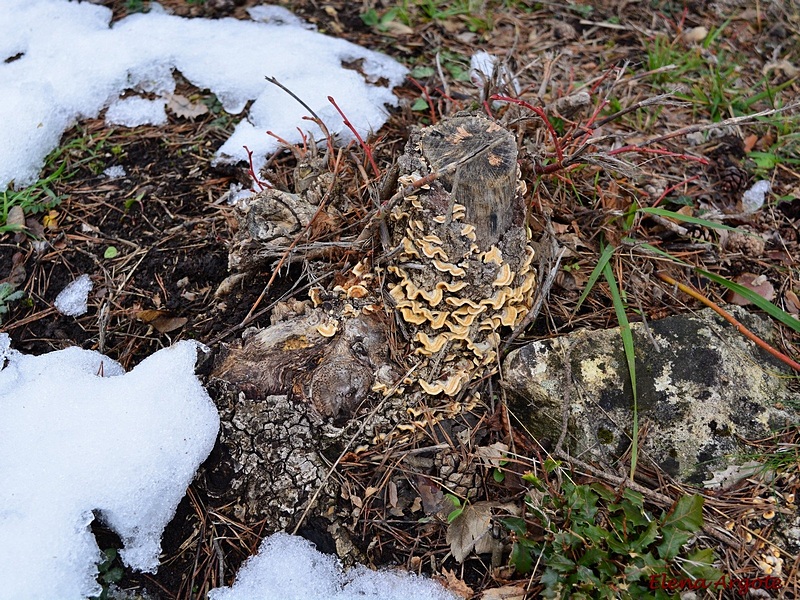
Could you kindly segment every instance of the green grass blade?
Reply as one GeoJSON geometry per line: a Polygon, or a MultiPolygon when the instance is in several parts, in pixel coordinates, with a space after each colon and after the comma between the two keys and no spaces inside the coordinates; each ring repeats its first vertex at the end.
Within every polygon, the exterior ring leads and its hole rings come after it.
{"type": "Polygon", "coordinates": [[[638,458],[638,402],[635,365],[635,356],[633,338],[629,322],[626,315],[626,307],[622,299],[617,282],[610,264],[606,261],[603,270],[603,274],[609,286],[613,304],[619,325],[624,350],[628,366],[630,379],[632,388],[633,406],[631,462],[630,477],[633,481],[638,458]]]}
{"type": "Polygon", "coordinates": [[[615,250],[614,246],[609,245],[604,248],[599,259],[588,280],[585,288],[579,299],[575,308],[573,314],[577,313],[577,312],[588,295],[613,254],[615,250]]]}
{"type": "Polygon", "coordinates": [[[736,283],[716,274],[697,268],[694,270],[701,275],[721,285],[745,298],[777,320],[796,332],[800,333],[800,321],[748,288],[736,283]]]}
{"type": "Polygon", "coordinates": [[[699,225],[711,228],[738,232],[749,235],[754,235],[747,231],[719,223],[704,219],[681,214],[670,210],[654,207],[643,207],[638,210],[638,212],[655,215],[680,221],[699,225]]]}
{"type": "Polygon", "coordinates": [[[644,250],[650,253],[667,259],[676,264],[687,267],[693,267],[693,266],[677,258],[665,251],[645,242],[641,242],[633,238],[627,237],[621,239],[623,243],[631,245],[635,248],[644,250]]]}

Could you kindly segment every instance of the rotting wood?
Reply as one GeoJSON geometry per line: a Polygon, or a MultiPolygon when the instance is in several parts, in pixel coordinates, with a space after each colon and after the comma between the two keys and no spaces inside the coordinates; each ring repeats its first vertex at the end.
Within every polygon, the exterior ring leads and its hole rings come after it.
{"type": "MultiPolygon", "coordinates": [[[[218,358],[211,378],[224,382],[225,397],[235,423],[223,429],[222,446],[228,448],[228,471],[242,513],[254,518],[268,517],[268,528],[286,527],[291,513],[317,515],[332,511],[338,500],[336,477],[314,487],[322,463],[337,458],[331,451],[349,438],[348,448],[369,448],[390,436],[413,437],[413,432],[445,422],[452,431],[469,426],[470,412],[481,403],[473,382],[495,369],[501,333],[520,323],[529,309],[535,284],[534,254],[525,224],[524,183],[519,180],[515,139],[507,130],[483,116],[459,115],[412,134],[405,153],[398,160],[396,191],[372,216],[365,232],[377,233],[376,223],[385,227],[392,253],[364,258],[327,288],[311,288],[308,301],[292,301],[275,308],[270,328],[246,331],[241,344],[230,346],[218,358]],[[259,490],[270,489],[269,482],[255,481],[280,473],[281,486],[288,475],[285,465],[270,467],[272,461],[285,462],[289,455],[298,459],[297,490],[274,490],[277,497],[261,498],[259,490]],[[291,428],[264,420],[297,409],[306,417],[291,428]],[[260,419],[250,407],[263,407],[267,398],[274,398],[281,408],[260,419]]],[[[232,266],[254,265],[243,255],[254,250],[260,258],[279,256],[293,242],[287,232],[307,228],[307,218],[318,209],[311,201],[304,207],[305,194],[268,193],[261,193],[243,213],[232,266]],[[269,211],[287,215],[282,226],[251,228],[269,211]],[[251,237],[270,230],[260,247],[251,237]]],[[[468,499],[477,494],[475,465],[438,449],[425,476],[433,476],[468,499]]]]}

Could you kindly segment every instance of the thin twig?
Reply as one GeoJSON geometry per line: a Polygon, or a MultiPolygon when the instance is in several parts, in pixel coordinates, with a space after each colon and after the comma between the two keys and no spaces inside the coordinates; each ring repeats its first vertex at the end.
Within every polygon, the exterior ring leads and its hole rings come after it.
{"type": "Polygon", "coordinates": [[[720,307],[715,303],[697,291],[677,281],[668,275],[662,272],[657,274],[660,279],[671,285],[675,286],[679,289],[712,309],[729,322],[741,333],[761,348],[797,371],[800,371],[800,364],[771,346],[766,342],[750,331],[729,313],[720,307]]]}

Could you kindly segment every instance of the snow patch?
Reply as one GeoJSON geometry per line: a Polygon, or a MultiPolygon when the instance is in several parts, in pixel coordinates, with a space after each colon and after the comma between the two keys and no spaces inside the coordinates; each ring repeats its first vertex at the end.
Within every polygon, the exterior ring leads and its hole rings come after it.
{"type": "Polygon", "coordinates": [[[257,555],[247,560],[242,566],[232,587],[217,588],[209,593],[209,600],[455,600],[459,599],[437,583],[408,573],[385,571],[376,572],[362,566],[357,567],[344,574],[336,558],[318,552],[310,542],[301,538],[281,533],[273,535],[262,542],[257,555]]]}
{"type": "Polygon", "coordinates": [[[321,138],[319,127],[304,118],[308,111],[264,77],[274,77],[305,101],[326,123],[331,132],[347,140],[353,136],[326,98],[333,97],[363,137],[382,126],[388,116],[385,105],[396,106],[397,100],[390,89],[402,83],[407,70],[392,58],[313,31],[300,19],[282,7],[259,6],[249,9],[253,20],[182,18],[158,10],[129,16],[111,25],[111,9],[88,2],[69,2],[65,0],[4,0],[0,25],[0,171],[0,191],[13,182],[16,188],[34,183],[48,153],[58,146],[61,134],[79,119],[96,117],[106,108],[109,122],[126,125],[165,122],[164,102],[176,89],[173,71],[178,71],[196,87],[211,90],[229,113],[238,114],[252,101],[254,105],[216,156],[218,162],[247,161],[246,144],[253,151],[256,170],[266,163],[266,156],[280,147],[276,139],[266,134],[267,129],[294,144],[303,141],[297,126],[321,138]],[[155,95],[155,101],[129,93],[155,95]]]}
{"type": "Polygon", "coordinates": [[[11,349],[8,334],[0,334],[0,582],[0,598],[11,600],[77,600],[100,594],[96,566],[103,558],[89,527],[95,512],[123,541],[122,559],[129,567],[154,573],[159,563],[160,539],[201,462],[209,455],[218,433],[219,419],[216,409],[193,372],[198,344],[186,341],[157,352],[126,374],[120,364],[99,353],[74,347],[38,356],[25,355],[11,349]]]}
{"type": "Polygon", "coordinates": [[[61,313],[67,316],[79,316],[87,313],[87,305],[88,295],[92,289],[93,285],[88,275],[84,274],[69,284],[59,293],[54,302],[56,309],[61,313]]]}

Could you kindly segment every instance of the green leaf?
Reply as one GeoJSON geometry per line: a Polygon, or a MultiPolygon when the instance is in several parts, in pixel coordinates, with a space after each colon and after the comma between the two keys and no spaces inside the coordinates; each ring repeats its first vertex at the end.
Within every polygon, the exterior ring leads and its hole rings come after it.
{"type": "Polygon", "coordinates": [[[713,281],[742,296],[766,312],[771,316],[796,332],[800,334],[800,320],[790,315],[784,311],[751,290],[739,284],[730,281],[725,278],[713,273],[697,268],[694,271],[713,281]]]}
{"type": "Polygon", "coordinates": [[[647,214],[651,214],[680,221],[704,226],[709,228],[733,231],[752,236],[753,234],[750,232],[726,225],[705,219],[684,215],[680,213],[661,208],[647,207],[643,207],[637,211],[647,214]]]}
{"type": "Polygon", "coordinates": [[[519,537],[523,537],[527,535],[527,525],[524,519],[517,517],[508,517],[500,520],[501,524],[511,531],[519,537]]]}
{"type": "Polygon", "coordinates": [[[615,249],[614,246],[609,245],[604,248],[597,263],[589,277],[586,286],[577,303],[573,313],[577,313],[577,312],[595,284],[597,280],[613,254],[615,249]]]}
{"type": "Polygon", "coordinates": [[[493,477],[494,481],[498,483],[502,483],[503,482],[505,478],[505,474],[502,470],[498,469],[493,469],[493,477]]]}
{"type": "Polygon", "coordinates": [[[719,559],[713,549],[709,548],[704,548],[689,555],[682,563],[682,568],[695,579],[717,580],[724,574],[712,565],[719,559]]]}
{"type": "Polygon", "coordinates": [[[679,499],[670,512],[663,520],[662,525],[664,529],[674,527],[687,532],[693,533],[702,528],[703,522],[702,508],[704,500],[700,495],[692,495],[690,496],[683,496],[679,499]]]}
{"type": "Polygon", "coordinates": [[[620,332],[627,361],[633,401],[632,414],[632,431],[631,462],[630,479],[634,478],[638,456],[638,402],[635,365],[635,354],[632,334],[626,314],[626,308],[621,296],[613,271],[610,265],[607,261],[603,268],[603,274],[609,286],[615,312],[620,328],[620,332]]]}
{"type": "Polygon", "coordinates": [[[531,472],[527,472],[521,477],[525,482],[529,483],[534,486],[537,490],[542,491],[545,489],[543,483],[540,478],[535,475],[531,472]]]}
{"type": "Polygon", "coordinates": [[[575,562],[569,558],[557,553],[555,553],[547,559],[546,564],[548,568],[561,573],[569,573],[575,569],[575,562]]]}
{"type": "Polygon", "coordinates": [[[118,251],[115,246],[108,246],[104,252],[104,258],[107,259],[112,259],[116,257],[118,255],[118,251]]]}
{"type": "Polygon", "coordinates": [[[662,528],[662,543],[657,546],[658,553],[661,558],[668,561],[673,560],[679,553],[682,547],[693,535],[672,527],[662,528]]]}
{"type": "Polygon", "coordinates": [[[655,521],[651,521],[648,525],[644,532],[631,542],[631,549],[638,553],[643,553],[647,547],[655,541],[659,533],[658,523],[655,521]]]}
{"type": "Polygon", "coordinates": [[[545,471],[549,474],[554,472],[556,468],[560,467],[560,462],[548,457],[543,464],[545,471]]]}
{"type": "Polygon", "coordinates": [[[124,572],[121,567],[115,567],[108,570],[103,576],[104,581],[107,583],[118,583],[123,578],[124,572]]]}
{"type": "Polygon", "coordinates": [[[464,510],[464,508],[456,508],[448,514],[447,520],[448,524],[451,523],[461,516],[464,510]]]}
{"type": "Polygon", "coordinates": [[[599,482],[595,482],[590,485],[591,489],[595,491],[605,502],[611,502],[616,499],[616,495],[614,491],[607,486],[599,482]]]}
{"type": "Polygon", "coordinates": [[[377,12],[374,8],[370,8],[364,13],[360,15],[361,20],[363,21],[366,26],[372,27],[377,26],[380,20],[377,12]]]}
{"type": "Polygon", "coordinates": [[[435,72],[434,68],[427,66],[416,66],[411,72],[411,76],[417,79],[425,78],[433,76],[435,72]]]}
{"type": "Polygon", "coordinates": [[[540,578],[540,582],[545,586],[545,591],[542,595],[543,598],[562,598],[560,593],[563,588],[562,583],[561,585],[562,575],[554,569],[547,567],[540,578]]]}
{"type": "Polygon", "coordinates": [[[510,557],[510,565],[511,563],[520,574],[525,574],[531,571],[533,561],[530,548],[516,541],[513,545],[510,557]]]}
{"type": "Polygon", "coordinates": [[[620,505],[624,513],[629,524],[638,527],[646,526],[651,522],[644,513],[643,509],[641,508],[641,504],[635,504],[624,498],[620,505]]]}
{"type": "Polygon", "coordinates": [[[427,102],[424,98],[420,97],[416,99],[416,100],[411,107],[412,111],[423,111],[428,110],[429,106],[427,102]]]}
{"type": "Polygon", "coordinates": [[[751,151],[748,155],[756,164],[757,168],[770,170],[775,168],[780,162],[779,157],[772,153],[765,152],[751,151]]]}

